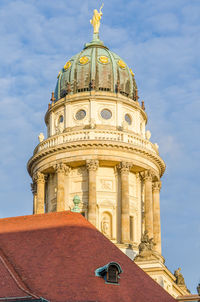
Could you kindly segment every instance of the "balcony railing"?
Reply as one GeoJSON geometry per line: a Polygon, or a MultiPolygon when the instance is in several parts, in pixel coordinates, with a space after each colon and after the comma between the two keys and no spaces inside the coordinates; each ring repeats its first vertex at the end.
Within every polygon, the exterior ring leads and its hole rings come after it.
{"type": "Polygon", "coordinates": [[[83,130],[63,133],[61,134],[52,136],[42,142],[35,148],[34,153],[35,154],[46,149],[60,145],[72,142],[85,141],[92,141],[96,140],[101,141],[111,141],[125,143],[129,144],[132,146],[137,146],[148,150],[156,154],[158,154],[158,150],[154,144],[153,144],[149,141],[138,136],[139,135],[131,134],[126,132],[107,130],[96,130],[89,129],[91,130],[83,130]]]}

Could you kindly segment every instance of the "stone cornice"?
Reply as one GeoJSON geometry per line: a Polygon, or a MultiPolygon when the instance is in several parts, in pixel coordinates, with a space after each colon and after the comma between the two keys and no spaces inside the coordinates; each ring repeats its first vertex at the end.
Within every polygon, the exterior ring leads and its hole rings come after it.
{"type": "Polygon", "coordinates": [[[159,171],[160,177],[162,176],[165,170],[165,165],[164,161],[160,158],[160,156],[152,152],[149,152],[147,149],[138,147],[139,146],[133,146],[129,144],[123,143],[114,142],[102,141],[80,141],[78,142],[71,142],[60,145],[54,146],[37,153],[31,157],[27,164],[27,168],[30,175],[32,175],[33,168],[37,162],[46,158],[54,153],[56,154],[60,152],[66,151],[85,150],[89,148],[90,149],[98,148],[101,149],[99,150],[108,148],[109,150],[113,147],[113,150],[117,150],[127,152],[133,154],[133,153],[144,157],[151,161],[158,167],[159,171]]]}

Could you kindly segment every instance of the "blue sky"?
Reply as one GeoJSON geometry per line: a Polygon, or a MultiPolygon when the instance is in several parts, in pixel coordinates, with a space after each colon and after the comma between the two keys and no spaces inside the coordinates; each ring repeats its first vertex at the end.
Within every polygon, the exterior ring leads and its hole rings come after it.
{"type": "MultiPolygon", "coordinates": [[[[162,179],[161,204],[162,240],[163,253],[167,267],[173,271],[180,266],[189,290],[195,293],[197,284],[200,280],[199,256],[200,252],[200,184],[200,160],[199,156],[200,142],[199,138],[200,128],[200,34],[200,0],[172,0],[164,1],[158,0],[109,0],[104,3],[102,23],[100,30],[100,37],[109,48],[120,55],[133,70],[139,90],[140,100],[144,99],[149,119],[147,127],[152,133],[151,141],[159,144],[160,154],[168,166],[162,179]]],[[[46,132],[44,119],[51,93],[55,87],[57,74],[67,60],[82,49],[84,44],[92,39],[92,28],[89,21],[92,16],[93,9],[101,7],[101,2],[96,0],[75,1],[59,0],[0,0],[0,135],[1,139],[0,158],[0,217],[23,215],[32,213],[32,194],[30,188],[31,180],[26,170],[26,164],[38,142],[37,136],[41,132],[46,132]]]]}

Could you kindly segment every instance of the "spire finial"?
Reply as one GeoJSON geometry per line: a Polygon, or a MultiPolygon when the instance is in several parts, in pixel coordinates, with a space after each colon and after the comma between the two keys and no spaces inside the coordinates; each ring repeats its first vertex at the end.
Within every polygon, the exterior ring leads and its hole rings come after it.
{"type": "Polygon", "coordinates": [[[97,36],[98,37],[100,25],[100,21],[102,16],[103,15],[102,10],[104,4],[102,4],[102,6],[100,8],[99,13],[97,9],[94,9],[94,12],[93,17],[90,21],[91,25],[92,23],[93,28],[94,32],[93,30],[94,36],[97,36]]]}

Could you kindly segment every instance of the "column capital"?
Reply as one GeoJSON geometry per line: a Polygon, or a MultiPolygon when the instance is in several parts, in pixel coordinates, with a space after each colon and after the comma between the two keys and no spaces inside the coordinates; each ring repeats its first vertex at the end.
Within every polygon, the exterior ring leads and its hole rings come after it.
{"type": "Polygon", "coordinates": [[[133,166],[132,163],[128,162],[120,162],[117,166],[117,167],[121,173],[127,173],[128,174],[132,166],[133,166]]]}
{"type": "Polygon", "coordinates": [[[37,183],[44,183],[45,181],[45,175],[42,173],[38,171],[38,172],[35,173],[33,177],[33,181],[37,183]]]}
{"type": "Polygon", "coordinates": [[[140,174],[143,180],[146,181],[152,181],[154,175],[153,171],[149,170],[145,170],[144,172],[140,172],[140,174]]]}
{"type": "Polygon", "coordinates": [[[99,161],[97,160],[92,160],[94,159],[90,160],[86,160],[86,167],[90,172],[90,170],[95,171],[98,169],[99,165],[99,161]]]}
{"type": "Polygon", "coordinates": [[[157,181],[152,183],[152,187],[153,191],[160,191],[160,190],[162,186],[162,185],[161,181],[157,181]]]}
{"type": "Polygon", "coordinates": [[[64,163],[60,162],[62,163],[59,163],[53,166],[54,169],[56,173],[62,173],[66,175],[68,175],[70,173],[71,169],[71,168],[64,163]]]}

